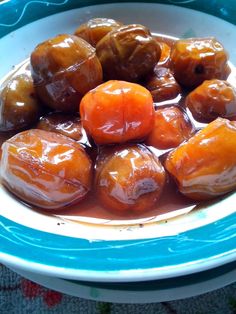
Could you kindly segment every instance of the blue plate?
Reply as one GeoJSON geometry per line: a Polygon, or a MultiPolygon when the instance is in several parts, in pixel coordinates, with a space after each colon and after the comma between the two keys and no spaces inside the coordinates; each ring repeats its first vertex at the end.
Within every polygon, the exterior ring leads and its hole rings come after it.
{"type": "MultiPolygon", "coordinates": [[[[109,222],[92,219],[86,222],[85,217],[51,216],[36,212],[20,203],[0,187],[0,249],[0,262],[22,270],[61,278],[105,282],[119,282],[142,281],[171,278],[211,269],[236,260],[236,216],[235,203],[236,195],[232,194],[213,203],[204,204],[201,208],[182,208],[179,212],[167,217],[152,217],[152,224],[149,220],[139,221],[109,222]]],[[[231,61],[236,64],[235,44],[236,40],[235,23],[235,10],[234,1],[207,1],[207,10],[205,1],[155,1],[163,3],[139,3],[107,4],[85,7],[95,3],[91,1],[13,1],[0,1],[0,34],[5,36],[0,39],[1,59],[5,56],[0,71],[0,77],[6,75],[13,66],[28,57],[36,44],[59,33],[73,32],[79,24],[95,16],[110,17],[129,23],[134,22],[147,25],[152,31],[179,37],[202,36],[215,36],[221,41],[229,52],[231,61]],[[207,11],[216,16],[206,14],[199,11],[207,11]],[[198,12],[187,8],[199,9],[198,12]],[[167,3],[181,5],[163,5],[167,3]]]]}

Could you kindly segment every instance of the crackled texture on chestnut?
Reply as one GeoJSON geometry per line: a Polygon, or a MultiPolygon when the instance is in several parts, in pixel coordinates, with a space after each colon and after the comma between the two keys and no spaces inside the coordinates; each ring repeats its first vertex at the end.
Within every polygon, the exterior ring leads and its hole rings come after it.
{"type": "Polygon", "coordinates": [[[180,192],[189,197],[198,200],[208,200],[236,189],[236,161],[235,157],[236,153],[236,122],[221,118],[218,118],[210,123],[204,128],[186,142],[170,152],[165,163],[166,168],[175,179],[178,185],[180,192]]]}
{"type": "Polygon", "coordinates": [[[96,47],[96,45],[105,35],[111,31],[116,29],[122,25],[122,23],[113,19],[107,18],[94,18],[79,26],[76,30],[74,34],[82,38],[92,45],[94,47],[96,47]]]}
{"type": "Polygon", "coordinates": [[[226,79],[228,72],[227,62],[228,60],[228,55],[221,43],[212,37],[213,38],[196,38],[182,39],[177,41],[173,47],[171,54],[171,66],[174,72],[175,77],[179,83],[186,87],[195,87],[201,84],[204,80],[215,79],[226,79]]]}
{"type": "Polygon", "coordinates": [[[76,36],[63,34],[64,35],[59,35],[40,44],[34,50],[31,55],[31,67],[35,88],[38,96],[45,104],[54,109],[65,112],[76,112],[79,103],[84,94],[102,82],[102,70],[101,65],[96,55],[95,50],[91,45],[81,38],[76,36]]]}
{"type": "Polygon", "coordinates": [[[190,93],[186,98],[185,104],[189,109],[196,120],[204,122],[208,122],[212,121],[218,117],[222,117],[230,119],[236,118],[236,90],[229,82],[222,80],[212,79],[214,80],[206,80],[199,86],[190,93]]]}
{"type": "Polygon", "coordinates": [[[148,148],[140,144],[135,144],[131,145],[124,145],[106,149],[101,152],[98,158],[96,166],[96,177],[95,182],[96,194],[103,206],[110,210],[122,213],[136,212],[136,213],[144,211],[148,208],[151,209],[156,203],[160,197],[165,183],[165,171],[158,158],[154,154],[150,152],[148,148]]]}
{"type": "Polygon", "coordinates": [[[2,144],[1,172],[3,185],[22,200],[29,204],[46,209],[57,209],[77,202],[84,198],[91,187],[92,171],[92,164],[89,158],[80,144],[69,138],[57,133],[36,129],[32,129],[19,133],[2,144]]]}
{"type": "Polygon", "coordinates": [[[145,141],[145,143],[159,149],[168,149],[176,147],[186,140],[190,138],[194,133],[195,129],[187,115],[185,111],[179,107],[175,106],[169,106],[167,107],[161,107],[156,109],[154,119],[154,126],[152,130],[145,141]]]}
{"type": "Polygon", "coordinates": [[[123,26],[109,33],[99,41],[96,47],[96,53],[102,65],[105,80],[113,79],[130,81],[133,82],[137,82],[151,72],[158,61],[161,53],[160,47],[156,40],[151,35],[149,30],[145,26],[134,24],[123,26]]]}

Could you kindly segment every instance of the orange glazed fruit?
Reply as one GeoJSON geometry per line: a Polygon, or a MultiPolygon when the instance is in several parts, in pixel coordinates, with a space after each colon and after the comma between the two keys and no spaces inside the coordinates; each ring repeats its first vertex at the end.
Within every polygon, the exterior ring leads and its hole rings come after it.
{"type": "Polygon", "coordinates": [[[187,39],[183,39],[176,41],[176,42],[172,49],[171,56],[171,66],[174,72],[174,76],[181,85],[188,87],[195,87],[201,84],[204,80],[215,79],[213,78],[222,79],[226,79],[228,72],[227,63],[228,59],[228,55],[221,43],[214,38],[191,38],[187,39]]]}
{"type": "Polygon", "coordinates": [[[123,81],[111,80],[88,92],[83,98],[80,104],[80,110],[81,120],[84,128],[92,137],[97,144],[105,144],[122,143],[134,140],[140,140],[147,136],[152,129],[154,121],[154,110],[152,97],[149,91],[140,85],[123,81]]]}
{"type": "Polygon", "coordinates": [[[160,102],[165,101],[171,99],[173,99],[179,95],[181,91],[181,87],[179,86],[170,70],[170,69],[163,67],[156,66],[154,70],[152,76],[150,76],[145,85],[145,86],[151,93],[154,101],[156,102],[160,102]]]}
{"type": "Polygon", "coordinates": [[[234,87],[227,81],[214,79],[215,80],[206,80],[199,86],[190,93],[186,98],[186,105],[189,109],[196,120],[204,122],[208,122],[212,121],[218,117],[222,117],[226,118],[231,119],[236,117],[236,91],[234,87]]]}
{"type": "Polygon", "coordinates": [[[193,134],[194,128],[187,115],[185,112],[176,106],[169,106],[171,107],[158,108],[155,112],[155,119],[154,126],[151,132],[148,136],[145,143],[159,149],[168,149],[176,147],[181,143],[186,140],[190,138],[193,134]]]}
{"type": "Polygon", "coordinates": [[[128,144],[105,149],[101,151],[96,164],[96,194],[103,206],[110,210],[120,213],[141,212],[150,210],[156,203],[160,197],[165,183],[165,171],[157,156],[154,155],[145,145],[139,144],[128,144]]]}
{"type": "Polygon", "coordinates": [[[178,185],[180,192],[193,199],[198,200],[207,200],[234,190],[236,187],[236,161],[235,157],[236,153],[236,122],[221,118],[219,118],[208,124],[204,129],[203,129],[196,134],[185,143],[173,150],[168,156],[165,163],[166,168],[175,179],[178,185]]]}
{"type": "Polygon", "coordinates": [[[32,205],[47,209],[57,209],[76,202],[84,198],[87,193],[90,189],[92,173],[92,164],[81,145],[66,136],[52,132],[36,129],[20,132],[2,144],[1,172],[3,185],[22,200],[32,205]]]}

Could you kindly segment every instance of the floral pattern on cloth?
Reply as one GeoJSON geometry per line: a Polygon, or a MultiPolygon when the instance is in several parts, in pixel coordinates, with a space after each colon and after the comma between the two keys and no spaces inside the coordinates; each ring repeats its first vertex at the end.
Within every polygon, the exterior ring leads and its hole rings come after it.
{"type": "Polygon", "coordinates": [[[38,297],[42,297],[42,298],[44,302],[49,308],[55,306],[61,302],[62,298],[62,294],[59,292],[54,291],[46,289],[36,283],[30,281],[26,279],[22,278],[21,281],[21,289],[23,297],[30,299],[32,299],[38,297]]]}
{"type": "Polygon", "coordinates": [[[48,314],[52,313],[57,314],[71,314],[75,313],[82,314],[141,314],[145,313],[152,314],[222,314],[236,314],[236,283],[221,289],[195,297],[176,301],[145,304],[120,304],[91,301],[71,296],[45,288],[40,285],[22,277],[13,272],[4,266],[0,264],[0,314],[48,314]]]}

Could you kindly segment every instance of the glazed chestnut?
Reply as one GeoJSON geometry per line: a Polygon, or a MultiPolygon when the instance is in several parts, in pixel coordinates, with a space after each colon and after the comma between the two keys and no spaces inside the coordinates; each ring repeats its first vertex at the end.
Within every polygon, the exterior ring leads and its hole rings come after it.
{"type": "Polygon", "coordinates": [[[29,72],[28,74],[27,70],[24,74],[20,74],[10,78],[3,87],[0,93],[0,131],[9,131],[14,130],[14,131],[29,127],[39,119],[40,111],[40,105],[35,93],[32,79],[29,72]]]}
{"type": "Polygon", "coordinates": [[[40,129],[47,131],[53,131],[59,133],[60,133],[73,139],[77,141],[80,141],[84,135],[84,134],[81,122],[79,117],[74,115],[67,114],[55,112],[54,112],[40,118],[38,125],[37,123],[37,128],[40,129]]]}
{"type": "Polygon", "coordinates": [[[174,72],[175,77],[180,84],[187,87],[195,87],[201,84],[204,80],[217,79],[225,79],[228,73],[227,60],[228,62],[228,56],[224,48],[221,43],[214,38],[191,38],[189,39],[183,39],[176,41],[171,53],[171,66],[174,72]]]}
{"type": "Polygon", "coordinates": [[[96,47],[96,45],[99,41],[101,39],[108,33],[111,31],[116,29],[122,25],[123,24],[113,19],[107,18],[94,18],[79,26],[76,30],[74,34],[82,38],[92,45],[94,47],[96,47]]]}
{"type": "Polygon", "coordinates": [[[91,162],[81,145],[69,138],[57,133],[36,129],[32,129],[19,133],[3,143],[2,148],[1,170],[2,184],[23,201],[29,204],[46,209],[58,209],[77,202],[84,198],[90,189],[92,176],[92,167],[91,162]]]}
{"type": "Polygon", "coordinates": [[[165,166],[169,173],[173,176],[177,183],[180,192],[189,197],[196,200],[208,200],[236,189],[236,161],[235,157],[236,153],[236,122],[222,118],[218,118],[210,123],[203,129],[197,133],[185,143],[182,144],[171,152],[169,154],[165,162],[165,166]]]}
{"type": "Polygon", "coordinates": [[[181,89],[179,85],[176,81],[170,69],[163,67],[156,66],[154,69],[154,73],[150,77],[145,85],[146,88],[151,92],[154,102],[160,102],[168,100],[173,99],[179,95],[181,91],[181,89]]]}
{"type": "Polygon", "coordinates": [[[203,122],[208,122],[212,121],[218,117],[231,118],[236,118],[236,90],[229,82],[221,80],[214,79],[212,80],[206,80],[199,86],[190,93],[186,98],[186,105],[189,109],[196,120],[203,122]]]}
{"type": "Polygon", "coordinates": [[[156,109],[155,114],[155,119],[154,126],[151,132],[148,136],[145,142],[146,144],[154,147],[160,149],[168,149],[176,147],[186,140],[190,138],[193,134],[195,129],[188,117],[186,113],[180,108],[176,106],[171,106],[167,107],[161,108],[156,109]]]}
{"type": "Polygon", "coordinates": [[[154,109],[152,97],[149,91],[139,84],[122,81],[111,81],[101,84],[101,85],[87,93],[83,98],[80,104],[80,112],[82,124],[86,131],[93,139],[98,144],[110,144],[121,143],[140,140],[147,136],[152,129],[154,121],[154,109]]]}
{"type": "Polygon", "coordinates": [[[141,25],[132,24],[130,25],[123,26],[111,32],[110,32],[99,41],[96,47],[96,53],[102,65],[104,76],[106,80],[115,79],[136,82],[147,76],[151,72],[158,61],[161,53],[159,44],[157,42],[151,35],[149,30],[145,27],[141,25]]]}
{"type": "Polygon", "coordinates": [[[171,47],[171,46],[164,42],[160,41],[158,41],[158,45],[159,44],[161,49],[161,53],[160,58],[158,62],[158,65],[164,67],[169,67],[170,63],[171,47]]]}
{"type": "Polygon", "coordinates": [[[138,144],[134,145],[127,145],[117,146],[103,151],[97,161],[96,168],[96,178],[95,182],[96,194],[102,205],[106,207],[108,210],[115,211],[120,214],[133,212],[137,213],[150,210],[156,203],[160,197],[165,183],[165,171],[158,158],[147,149],[144,145],[138,144]]]}
{"type": "Polygon", "coordinates": [[[101,65],[95,53],[95,49],[88,43],[79,37],[71,35],[59,35],[54,38],[48,40],[38,45],[31,55],[31,61],[32,75],[38,97],[46,104],[50,107],[59,111],[68,112],[75,112],[81,99],[84,94],[102,82],[102,70],[101,65]]]}

